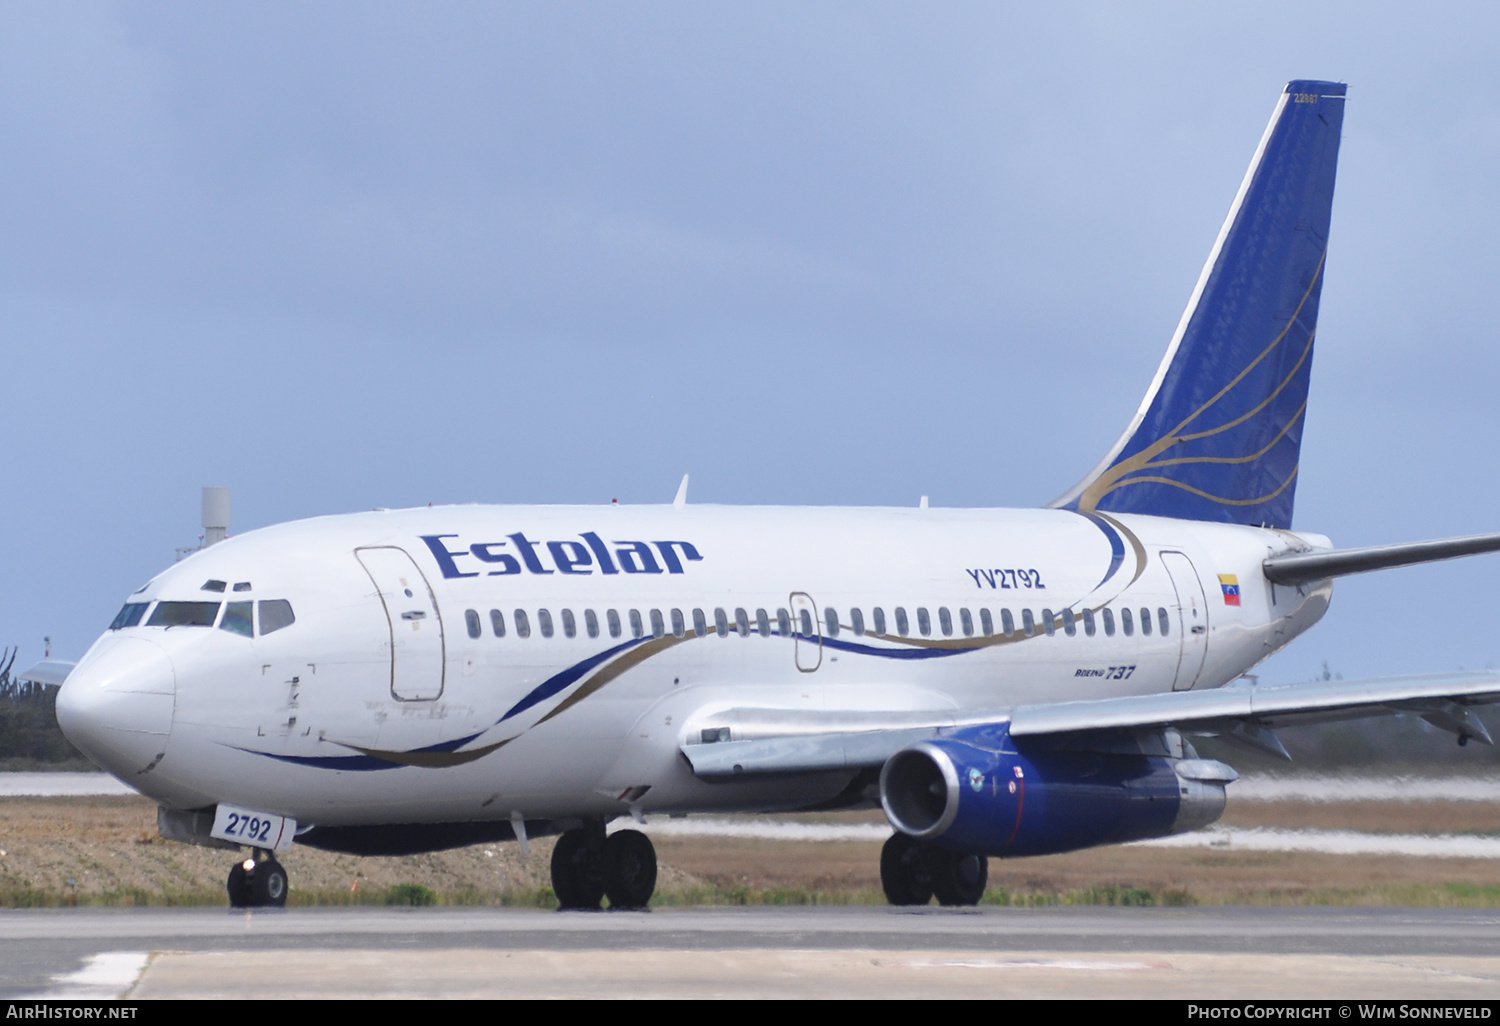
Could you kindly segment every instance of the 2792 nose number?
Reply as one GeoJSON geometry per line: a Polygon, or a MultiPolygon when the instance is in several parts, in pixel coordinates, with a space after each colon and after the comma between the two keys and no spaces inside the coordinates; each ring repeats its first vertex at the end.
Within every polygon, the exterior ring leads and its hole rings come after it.
{"type": "Polygon", "coordinates": [[[229,838],[265,843],[269,841],[269,835],[274,821],[256,816],[244,816],[231,812],[225,831],[229,838]]]}
{"type": "Polygon", "coordinates": [[[211,836],[225,841],[282,851],[290,847],[296,831],[296,820],[289,817],[232,806],[221,802],[216,809],[211,836]]]}

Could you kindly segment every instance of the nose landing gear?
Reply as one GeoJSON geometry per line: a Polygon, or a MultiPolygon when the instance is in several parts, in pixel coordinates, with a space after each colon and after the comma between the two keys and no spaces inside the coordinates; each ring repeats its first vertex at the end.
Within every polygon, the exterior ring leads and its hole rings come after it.
{"type": "Polygon", "coordinates": [[[565,832],[558,838],[551,861],[551,873],[554,892],[562,909],[598,909],[604,897],[608,897],[611,908],[643,908],[648,905],[656,884],[657,864],[654,846],[644,834],[635,830],[622,830],[606,837],[603,821],[596,821],[585,827],[565,832]]]}
{"type": "Polygon", "coordinates": [[[235,908],[264,907],[285,907],[289,889],[288,877],[285,870],[270,852],[255,848],[251,856],[232,867],[226,884],[230,905],[235,908]]]}
{"type": "Polygon", "coordinates": [[[944,906],[972,906],[978,903],[987,885],[988,859],[983,855],[951,851],[924,844],[903,833],[895,833],[883,846],[880,864],[882,886],[889,903],[900,906],[926,905],[934,895],[944,906]]]}

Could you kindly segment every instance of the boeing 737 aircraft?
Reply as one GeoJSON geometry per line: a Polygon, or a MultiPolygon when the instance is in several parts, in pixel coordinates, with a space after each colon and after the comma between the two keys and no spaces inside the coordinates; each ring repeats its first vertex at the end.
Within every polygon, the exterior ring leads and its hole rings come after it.
{"type": "Polygon", "coordinates": [[[75,667],[53,667],[61,728],[93,760],[160,804],[160,833],[173,840],[251,849],[228,878],[233,905],[284,904],[289,882],[276,854],[298,844],[361,854],[406,853],[557,834],[551,880],[563,907],[644,906],[655,889],[656,854],[643,832],[605,826],[624,816],[882,807],[894,831],[880,858],[883,888],[892,903],[975,904],[986,885],[988,858],[1057,852],[1193,830],[1219,817],[1235,770],[1196,754],[1191,738],[1210,735],[1281,753],[1278,726],[1412,711],[1465,741],[1491,741],[1471,707],[1500,699],[1500,674],[1480,673],[1282,686],[1225,686],[1317,622],[1328,608],[1334,576],[1500,549],[1500,535],[1348,551],[1291,525],[1346,86],[1294,80],[1284,90],[1139,411],[1106,456],[1068,493],[1044,509],[730,508],[676,503],[660,506],[455,506],[328,516],[251,531],[190,556],[143,585],[75,667]]]}

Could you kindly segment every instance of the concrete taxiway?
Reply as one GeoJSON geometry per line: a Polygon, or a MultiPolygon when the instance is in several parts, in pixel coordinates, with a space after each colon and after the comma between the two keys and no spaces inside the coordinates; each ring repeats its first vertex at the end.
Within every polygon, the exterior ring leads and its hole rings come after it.
{"type": "Polygon", "coordinates": [[[513,909],[302,909],[235,913],[210,909],[19,910],[0,913],[0,996],[257,997],[867,997],[1042,996],[1224,998],[1417,998],[1492,999],[1500,997],[1500,913],[1485,910],[1217,908],[1165,909],[1081,908],[1006,909],[756,908],[560,913],[513,909]]]}

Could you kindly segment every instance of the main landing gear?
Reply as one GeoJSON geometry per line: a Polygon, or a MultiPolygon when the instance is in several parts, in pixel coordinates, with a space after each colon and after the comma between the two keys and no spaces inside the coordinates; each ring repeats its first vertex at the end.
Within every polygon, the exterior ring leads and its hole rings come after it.
{"type": "Polygon", "coordinates": [[[238,863],[231,870],[226,884],[231,907],[237,908],[260,907],[285,907],[289,889],[288,877],[285,870],[269,851],[254,849],[250,857],[238,863]]]}
{"type": "Polygon", "coordinates": [[[901,906],[925,905],[935,896],[944,906],[972,906],[978,903],[987,885],[988,859],[982,855],[950,851],[922,843],[903,833],[895,833],[883,846],[880,863],[881,882],[886,896],[890,904],[901,906]]]}
{"type": "Polygon", "coordinates": [[[644,834],[635,830],[622,830],[606,837],[603,821],[595,821],[582,828],[567,831],[558,838],[551,861],[552,887],[562,909],[599,909],[603,897],[608,897],[611,908],[645,908],[654,892],[657,874],[655,847],[644,834]]]}

